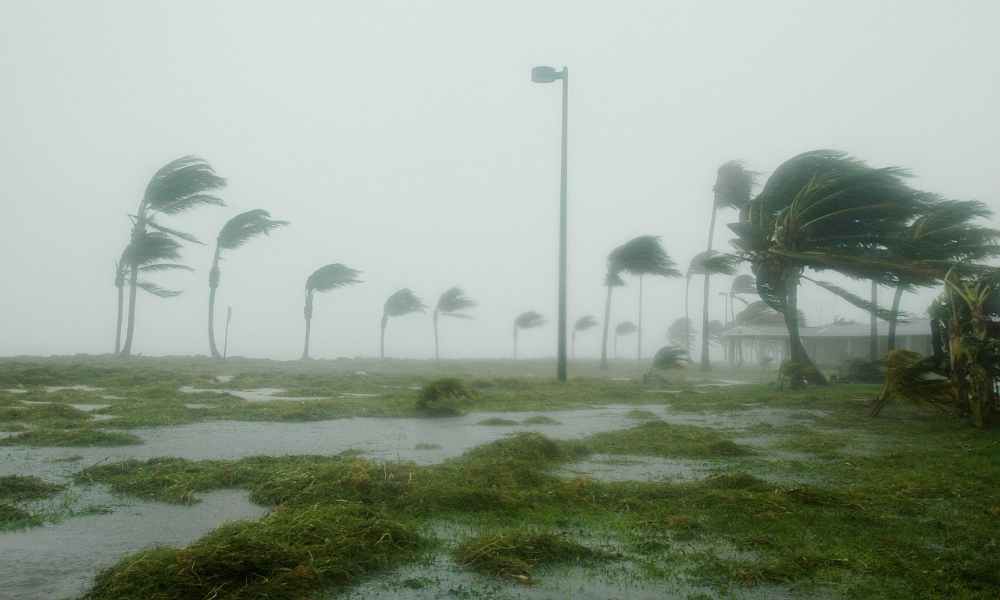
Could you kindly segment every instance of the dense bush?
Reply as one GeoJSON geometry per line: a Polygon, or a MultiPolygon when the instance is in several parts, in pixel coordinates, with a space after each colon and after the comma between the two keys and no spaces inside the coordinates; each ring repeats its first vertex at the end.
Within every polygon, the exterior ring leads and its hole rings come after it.
{"type": "Polygon", "coordinates": [[[416,404],[417,411],[429,416],[452,416],[462,414],[464,407],[470,405],[476,401],[478,394],[467,386],[460,380],[456,378],[442,378],[427,383],[421,389],[416,404]]]}

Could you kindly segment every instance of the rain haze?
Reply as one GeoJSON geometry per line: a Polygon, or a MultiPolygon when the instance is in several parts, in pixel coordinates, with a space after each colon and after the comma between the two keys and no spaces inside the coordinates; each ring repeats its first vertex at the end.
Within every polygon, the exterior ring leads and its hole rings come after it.
{"type": "MultiPolygon", "coordinates": [[[[533,85],[528,73],[535,64],[569,65],[569,317],[603,313],[605,259],[610,249],[638,234],[658,235],[681,268],[704,247],[716,167],[735,158],[764,176],[793,154],[816,148],[843,149],[875,166],[900,165],[913,171],[915,187],[1000,208],[998,43],[996,2],[402,2],[92,2],[4,2],[0,8],[0,56],[3,199],[7,225],[0,241],[5,277],[0,355],[109,353],[114,335],[113,263],[128,240],[130,221],[149,177],[163,164],[186,153],[202,156],[227,180],[224,208],[209,207],[163,221],[210,243],[185,247],[182,260],[196,271],[161,275],[158,282],[185,292],[173,300],[139,296],[135,352],[147,355],[205,354],[206,282],[215,231],[235,213],[259,207],[292,224],[229,255],[225,259],[217,308],[234,307],[231,354],[291,360],[301,354],[303,281],[319,265],[339,261],[363,272],[361,285],[316,296],[312,352],[316,357],[376,356],[382,303],[396,288],[410,287],[429,305],[449,286],[460,285],[480,304],[472,321],[443,323],[442,354],[455,358],[510,356],[512,318],[526,309],[541,312],[549,324],[521,336],[523,356],[555,355],[560,109],[559,85],[533,85]]],[[[667,325],[683,313],[683,279],[646,278],[646,352],[664,344],[667,325]]],[[[387,336],[388,355],[427,359],[433,352],[429,315],[395,319],[387,336]]],[[[811,324],[839,316],[864,320],[864,313],[816,288],[803,286],[800,304],[811,324]]],[[[637,299],[634,278],[616,294],[612,321],[634,318],[637,299]]],[[[922,314],[935,292],[904,296],[902,309],[922,314]]],[[[721,211],[715,246],[725,248],[735,211],[721,211]]],[[[579,355],[598,356],[599,335],[580,339],[579,355]]],[[[864,294],[864,282],[847,285],[864,294]]]]}

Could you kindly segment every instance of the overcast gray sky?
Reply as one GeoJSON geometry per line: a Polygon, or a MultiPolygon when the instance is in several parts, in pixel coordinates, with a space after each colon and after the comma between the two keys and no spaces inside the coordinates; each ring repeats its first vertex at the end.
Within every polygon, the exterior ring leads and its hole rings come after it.
{"type": "MultiPolygon", "coordinates": [[[[994,1],[508,2],[441,1],[405,2],[78,1],[0,2],[0,116],[3,214],[0,355],[110,352],[112,348],[115,299],[111,268],[128,237],[127,213],[135,210],[147,179],[163,163],[189,152],[205,157],[230,182],[223,194],[229,207],[198,209],[171,222],[210,241],[225,219],[245,209],[264,208],[293,225],[230,255],[223,265],[218,312],[234,306],[233,354],[295,359],[301,351],[303,284],[311,270],[338,261],[364,271],[364,285],[317,296],[312,351],[318,357],[375,355],[382,302],[395,288],[411,287],[430,304],[450,285],[461,285],[481,303],[476,320],[444,322],[441,347],[446,356],[508,356],[514,314],[534,308],[550,319],[550,326],[522,335],[522,356],[554,355],[559,145],[559,88],[529,83],[529,69],[536,64],[570,65],[572,74],[570,106],[570,317],[602,313],[604,257],[612,247],[638,234],[661,235],[670,254],[682,265],[704,247],[716,167],[735,158],[766,174],[797,152],[826,146],[846,150],[874,164],[912,168],[917,186],[953,197],[981,199],[1000,210],[999,3],[994,1]]],[[[188,247],[184,259],[198,271],[158,279],[186,292],[171,301],[140,294],[135,351],[146,354],[206,353],[207,272],[211,247],[188,247]]],[[[646,284],[647,349],[663,344],[668,323],[683,313],[683,280],[646,284]]],[[[432,351],[429,316],[410,316],[391,323],[386,346],[392,356],[426,358],[432,351]]],[[[805,287],[801,302],[811,322],[864,315],[827,293],[805,287]]],[[[635,319],[635,282],[616,293],[612,320],[635,319]]],[[[600,337],[595,333],[579,341],[580,354],[596,355],[600,337]]],[[[929,295],[906,298],[903,308],[923,312],[929,295]]],[[[724,246],[733,212],[724,212],[716,237],[724,246]]]]}

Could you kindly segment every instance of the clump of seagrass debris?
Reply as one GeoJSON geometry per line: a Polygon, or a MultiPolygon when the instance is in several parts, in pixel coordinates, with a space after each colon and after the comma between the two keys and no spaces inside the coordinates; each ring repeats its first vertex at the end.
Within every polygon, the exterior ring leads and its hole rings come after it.
{"type": "Polygon", "coordinates": [[[613,554],[589,548],[571,540],[558,533],[523,529],[516,529],[497,533],[485,534],[470,539],[461,544],[454,553],[456,562],[462,566],[483,574],[508,578],[524,583],[530,583],[536,566],[580,561],[606,560],[612,558],[613,554]]]}
{"type": "Polygon", "coordinates": [[[427,383],[421,389],[416,404],[416,409],[419,413],[429,416],[455,416],[460,415],[464,412],[464,408],[474,403],[478,398],[478,394],[463,383],[459,378],[442,378],[427,383]]]}

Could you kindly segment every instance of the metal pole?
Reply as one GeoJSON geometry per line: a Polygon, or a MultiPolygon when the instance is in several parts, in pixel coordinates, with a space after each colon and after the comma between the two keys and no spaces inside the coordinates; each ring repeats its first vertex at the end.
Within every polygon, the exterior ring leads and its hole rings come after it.
{"type": "Polygon", "coordinates": [[[560,201],[560,235],[559,258],[559,282],[557,379],[561,382],[565,382],[567,378],[567,354],[566,350],[567,316],[567,149],[568,127],[568,96],[569,74],[568,67],[564,67],[562,74],[563,93],[562,100],[561,192],[560,201]]]}

